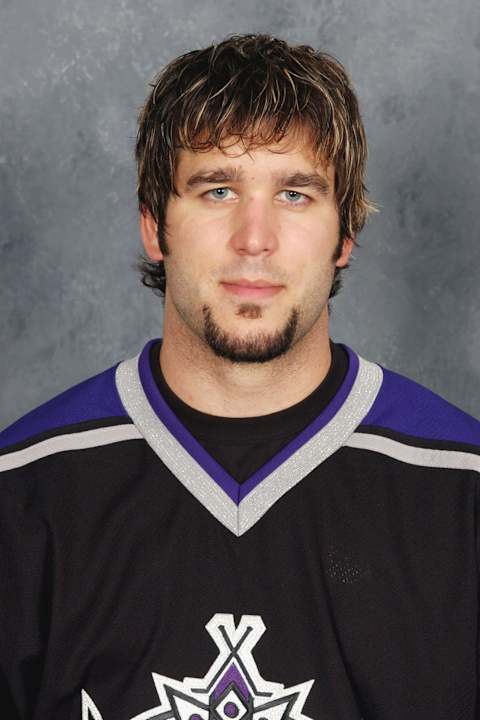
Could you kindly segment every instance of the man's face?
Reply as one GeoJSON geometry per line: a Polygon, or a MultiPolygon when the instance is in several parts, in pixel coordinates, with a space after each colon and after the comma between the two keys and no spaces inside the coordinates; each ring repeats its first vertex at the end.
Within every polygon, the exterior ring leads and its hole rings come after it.
{"type": "Polygon", "coordinates": [[[165,326],[193,334],[206,343],[216,355],[237,362],[264,362],[283,355],[296,343],[328,317],[328,302],[335,266],[347,265],[353,241],[345,239],[342,256],[335,262],[333,256],[339,240],[339,214],[334,193],[334,168],[316,164],[309,145],[288,136],[279,143],[246,151],[243,145],[235,144],[223,151],[215,148],[205,152],[181,150],[176,175],[176,184],[180,197],[170,196],[166,212],[166,240],[170,253],[163,257],[158,250],[155,259],[164,259],[167,280],[165,300],[165,326]],[[273,284],[270,288],[243,287],[246,280],[256,284],[273,284]]]}

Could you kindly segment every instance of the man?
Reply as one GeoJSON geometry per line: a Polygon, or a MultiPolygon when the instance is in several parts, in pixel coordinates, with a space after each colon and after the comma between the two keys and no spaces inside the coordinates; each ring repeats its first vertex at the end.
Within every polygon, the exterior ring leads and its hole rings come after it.
{"type": "Polygon", "coordinates": [[[328,55],[262,35],[236,37],[176,59],[158,76],[140,117],[137,147],[143,282],[164,297],[164,337],[150,340],[139,354],[68,390],[16,422],[1,435],[2,528],[1,662],[3,702],[9,718],[108,720],[230,720],[411,720],[477,718],[478,510],[480,423],[420,385],[369,360],[329,338],[328,308],[372,204],[365,197],[366,142],[356,99],[341,65],[328,55]]]}

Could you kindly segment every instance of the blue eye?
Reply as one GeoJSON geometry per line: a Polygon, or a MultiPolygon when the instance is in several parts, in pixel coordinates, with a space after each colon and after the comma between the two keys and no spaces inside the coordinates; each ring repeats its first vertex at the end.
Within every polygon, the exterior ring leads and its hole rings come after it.
{"type": "Polygon", "coordinates": [[[296,191],[286,190],[287,191],[283,191],[291,202],[291,204],[304,204],[300,201],[304,200],[304,201],[308,200],[307,196],[303,194],[296,191]]]}
{"type": "Polygon", "coordinates": [[[221,200],[225,199],[225,198],[230,191],[230,188],[224,187],[218,187],[220,188],[215,188],[209,191],[207,191],[206,195],[215,200],[221,200]]]}

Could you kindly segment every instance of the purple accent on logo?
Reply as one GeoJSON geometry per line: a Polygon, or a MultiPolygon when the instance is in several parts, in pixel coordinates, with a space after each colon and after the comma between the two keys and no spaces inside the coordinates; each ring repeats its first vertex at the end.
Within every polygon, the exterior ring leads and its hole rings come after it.
{"type": "Polygon", "coordinates": [[[196,713],[195,713],[190,716],[189,720],[202,720],[201,716],[196,713]]]}
{"type": "Polygon", "coordinates": [[[115,383],[116,365],[64,391],[23,416],[8,427],[0,434],[0,449],[19,443],[47,431],[86,421],[122,416],[128,417],[119,397],[115,383]]]}
{"type": "Polygon", "coordinates": [[[480,445],[480,422],[424,386],[408,378],[381,366],[383,371],[383,382],[372,408],[362,421],[361,425],[371,425],[385,428],[412,436],[432,440],[463,442],[467,444],[480,445]]]}
{"type": "Polygon", "coordinates": [[[243,677],[234,663],[232,663],[217,684],[213,692],[213,697],[216,699],[222,694],[229,685],[233,683],[236,689],[246,702],[247,703],[250,696],[250,693],[243,677]]]}
{"type": "Polygon", "coordinates": [[[147,343],[141,353],[139,360],[139,374],[143,388],[150,404],[157,415],[176,439],[233,501],[238,505],[245,496],[325,426],[340,409],[351,389],[358,371],[359,363],[357,355],[348,346],[342,345],[349,355],[349,367],[344,381],[331,402],[302,432],[249,478],[241,484],[231,477],[198,442],[173,412],[162,396],[151,371],[149,358],[151,345],[160,340],[156,338],[147,343]]]}
{"type": "Polygon", "coordinates": [[[239,712],[239,707],[238,709],[237,705],[233,702],[230,701],[225,704],[224,708],[224,712],[229,718],[233,718],[237,716],[239,712]]]}

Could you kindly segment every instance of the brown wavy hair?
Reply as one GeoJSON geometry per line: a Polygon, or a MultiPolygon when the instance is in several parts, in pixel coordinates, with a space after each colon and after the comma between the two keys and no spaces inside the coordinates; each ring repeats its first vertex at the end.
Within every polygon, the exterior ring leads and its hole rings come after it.
{"type": "MultiPolygon", "coordinates": [[[[335,191],[340,217],[340,236],[334,259],[340,257],[344,238],[349,237],[360,247],[356,237],[363,227],[369,213],[377,210],[375,204],[366,198],[367,189],[363,182],[367,157],[367,143],[356,97],[343,66],[332,56],[306,45],[293,45],[266,34],[233,35],[219,43],[181,55],[167,64],[150,85],[152,90],[139,114],[136,147],[139,210],[143,213],[148,210],[157,223],[159,246],[164,256],[170,253],[165,237],[165,218],[168,199],[172,193],[178,195],[175,184],[178,150],[182,148],[197,151],[207,151],[213,147],[224,148],[233,141],[243,140],[247,148],[263,146],[282,139],[286,133],[300,127],[310,131],[313,152],[320,163],[329,162],[335,166],[335,191]]],[[[153,262],[142,254],[135,267],[142,273],[142,283],[161,296],[165,295],[166,281],[163,261],[153,262]]],[[[334,297],[340,289],[342,268],[336,268],[329,298],[334,297]]]]}

